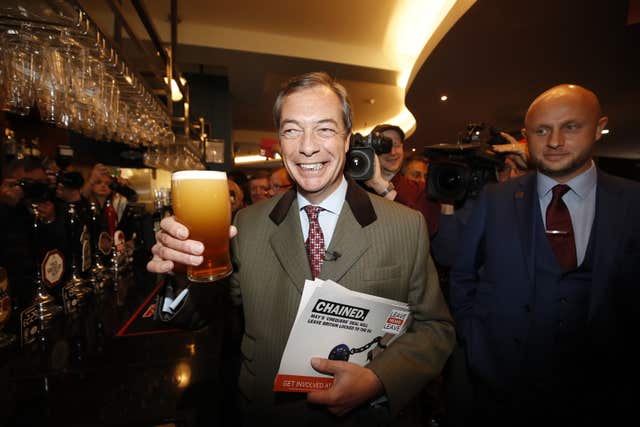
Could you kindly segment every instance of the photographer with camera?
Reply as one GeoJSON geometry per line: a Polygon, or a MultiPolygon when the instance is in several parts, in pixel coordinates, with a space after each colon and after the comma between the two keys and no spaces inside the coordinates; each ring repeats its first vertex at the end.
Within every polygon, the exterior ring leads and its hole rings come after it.
{"type": "Polygon", "coordinates": [[[67,218],[70,206],[73,205],[81,224],[85,225],[89,223],[90,219],[90,202],[83,196],[81,191],[84,184],[84,179],[81,173],[76,171],[68,171],[64,170],[57,173],[56,182],[57,211],[59,216],[67,218]]]}
{"type": "Polygon", "coordinates": [[[33,283],[34,261],[37,257],[41,262],[43,256],[48,250],[60,247],[65,238],[64,220],[56,215],[55,193],[49,186],[47,175],[39,158],[29,156],[12,161],[7,168],[0,189],[0,264],[6,268],[11,286],[12,300],[14,307],[21,310],[31,302],[34,290],[33,283]],[[32,209],[37,209],[41,224],[38,242],[34,245],[32,231],[34,217],[32,209]],[[39,247],[34,254],[34,246],[39,247]]]}
{"type": "Polygon", "coordinates": [[[478,195],[487,183],[500,183],[520,176],[529,171],[529,155],[526,141],[518,141],[507,132],[499,132],[491,127],[486,141],[480,142],[481,131],[485,129],[485,124],[470,123],[458,144],[441,144],[427,147],[424,154],[429,157],[433,166],[429,171],[427,181],[427,193],[429,197],[440,202],[439,227],[438,233],[432,240],[432,254],[441,267],[450,267],[455,261],[459,245],[460,232],[469,219],[478,195]]]}
{"type": "Polygon", "coordinates": [[[400,173],[404,159],[404,141],[405,135],[400,127],[389,124],[376,125],[368,136],[364,137],[356,133],[352,139],[347,157],[346,173],[355,179],[363,183],[371,190],[382,197],[392,200],[419,211],[423,214],[428,226],[429,236],[433,237],[438,227],[439,205],[426,197],[424,184],[407,178],[400,173]]]}
{"type": "Polygon", "coordinates": [[[22,159],[16,160],[8,166],[6,175],[2,182],[0,193],[0,203],[9,207],[16,208],[20,208],[20,203],[25,201],[25,198],[36,201],[38,211],[43,223],[48,224],[53,223],[56,217],[55,212],[55,207],[53,202],[54,194],[50,189],[47,175],[39,160],[34,157],[26,157],[22,159]]]}
{"type": "Polygon", "coordinates": [[[78,204],[87,205],[88,201],[83,196],[81,191],[84,185],[84,179],[81,173],[76,171],[61,171],[57,174],[56,181],[56,196],[62,201],[67,204],[71,203],[78,204]]]}

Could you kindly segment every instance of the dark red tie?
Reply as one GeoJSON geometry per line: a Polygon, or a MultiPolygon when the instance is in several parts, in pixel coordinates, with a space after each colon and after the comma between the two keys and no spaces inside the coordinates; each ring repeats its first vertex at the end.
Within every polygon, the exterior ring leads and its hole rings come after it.
{"type": "Polygon", "coordinates": [[[571,218],[568,208],[562,199],[563,195],[571,189],[568,185],[560,184],[553,187],[552,191],[553,193],[552,199],[547,208],[546,217],[546,234],[556,257],[563,270],[567,271],[575,269],[577,265],[575,241],[571,218]]]}
{"type": "Polygon", "coordinates": [[[318,219],[319,212],[325,209],[318,206],[306,205],[304,209],[309,219],[309,231],[307,240],[305,244],[306,249],[312,273],[314,279],[320,275],[320,273],[324,257],[324,238],[318,219]]]}

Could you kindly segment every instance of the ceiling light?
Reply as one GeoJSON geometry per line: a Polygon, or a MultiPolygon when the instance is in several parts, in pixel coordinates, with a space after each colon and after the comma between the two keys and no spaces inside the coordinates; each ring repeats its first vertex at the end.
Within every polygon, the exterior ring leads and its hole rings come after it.
{"type": "MultiPolygon", "coordinates": [[[[171,85],[171,100],[174,102],[178,102],[182,100],[183,96],[183,95],[175,79],[172,78],[171,85]]],[[[183,87],[187,82],[185,78],[181,76],[180,80],[183,87]]],[[[168,78],[164,76],[164,80],[165,84],[168,82],[168,78]]]]}
{"type": "Polygon", "coordinates": [[[603,129],[601,133],[604,134],[609,134],[610,132],[610,130],[608,129],[603,129]]]}
{"type": "Polygon", "coordinates": [[[440,98],[441,101],[446,101],[448,100],[448,96],[446,95],[442,95],[440,98]]]}
{"type": "Polygon", "coordinates": [[[416,148],[412,148],[411,151],[414,152],[416,151],[416,148]]]}
{"type": "Polygon", "coordinates": [[[385,47],[384,51],[395,65],[399,72],[396,84],[402,88],[406,88],[413,68],[425,45],[434,34],[448,13],[456,3],[456,0],[435,0],[431,1],[415,0],[403,0],[398,3],[390,19],[385,36],[385,47]]]}

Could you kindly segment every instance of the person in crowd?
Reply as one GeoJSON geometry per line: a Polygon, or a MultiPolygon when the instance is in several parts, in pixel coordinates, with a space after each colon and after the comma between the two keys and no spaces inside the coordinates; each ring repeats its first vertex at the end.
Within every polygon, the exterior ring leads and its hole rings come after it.
{"type": "MultiPolygon", "coordinates": [[[[438,222],[439,227],[438,232],[432,239],[432,255],[439,266],[448,270],[455,262],[460,245],[461,232],[472,215],[476,200],[468,198],[460,206],[456,207],[452,201],[440,201],[440,214],[438,222]]],[[[502,137],[509,141],[509,144],[492,145],[490,150],[504,155],[504,166],[497,166],[495,170],[496,182],[501,183],[522,176],[531,170],[527,141],[518,141],[507,133],[501,132],[502,137]]]]}
{"type": "Polygon", "coordinates": [[[497,168],[497,182],[505,182],[509,180],[517,178],[524,175],[530,170],[528,145],[526,140],[519,141],[509,134],[505,132],[500,132],[501,136],[508,141],[508,144],[500,144],[491,146],[492,152],[505,154],[504,162],[504,166],[497,168]]]}
{"type": "MultiPolygon", "coordinates": [[[[69,224],[68,224],[70,208],[73,205],[78,220],[81,225],[76,237],[79,242],[82,230],[85,225],[89,228],[90,222],[90,204],[88,200],[82,196],[81,190],[84,184],[84,179],[81,173],[77,171],[58,171],[56,181],[56,217],[64,218],[67,223],[66,231],[69,235],[69,224]]],[[[69,272],[71,269],[71,262],[73,243],[70,239],[66,239],[68,244],[64,251],[69,272]]]]}
{"type": "Polygon", "coordinates": [[[594,147],[607,123],[597,97],[593,92],[578,85],[563,84],[545,91],[534,100],[527,111],[523,133],[527,139],[531,161],[536,171],[499,185],[487,187],[478,200],[462,236],[458,258],[451,272],[451,305],[474,392],[469,404],[467,422],[483,425],[614,425],[620,416],[628,416],[637,381],[637,361],[629,352],[637,327],[637,316],[628,313],[630,299],[637,301],[640,255],[640,187],[638,183],[610,176],[597,169],[592,158],[594,147]]]}
{"type": "Polygon", "coordinates": [[[250,190],[248,184],[248,178],[244,171],[237,169],[233,169],[227,173],[228,178],[234,181],[241,189],[244,195],[244,206],[247,206],[251,204],[250,190]]]}
{"type": "Polygon", "coordinates": [[[406,159],[402,168],[402,173],[407,179],[418,183],[424,186],[426,182],[429,164],[427,158],[421,155],[412,155],[406,159]]]}
{"type": "Polygon", "coordinates": [[[41,263],[44,255],[50,249],[61,249],[65,247],[65,238],[64,217],[56,216],[55,193],[50,189],[47,175],[39,158],[28,156],[14,161],[7,166],[0,188],[0,265],[6,267],[11,290],[12,302],[17,313],[28,306],[34,297],[34,272],[37,264],[41,263]],[[38,236],[33,235],[34,209],[37,210],[39,219],[38,236]]]}
{"type": "Polygon", "coordinates": [[[110,171],[105,165],[98,163],[93,166],[88,179],[82,189],[82,195],[91,201],[97,203],[99,207],[103,207],[106,201],[111,195],[112,192],[111,187],[112,180],[110,171]]]}
{"type": "Polygon", "coordinates": [[[269,180],[270,174],[268,170],[259,170],[250,176],[248,183],[250,193],[251,205],[270,198],[270,191],[269,180]]]}
{"type": "Polygon", "coordinates": [[[34,201],[41,219],[45,224],[52,223],[55,219],[55,206],[53,202],[53,193],[47,194],[52,197],[47,197],[46,190],[50,185],[49,179],[39,159],[30,155],[21,159],[17,159],[8,166],[6,175],[3,179],[0,200],[3,204],[12,207],[18,207],[21,202],[27,202],[34,201]],[[42,197],[29,198],[25,199],[25,187],[36,188],[30,184],[42,185],[35,189],[40,191],[42,197]]]}
{"type": "Polygon", "coordinates": [[[56,189],[58,180],[58,175],[62,170],[57,164],[55,160],[51,158],[45,158],[42,163],[44,169],[47,176],[50,187],[56,189]]]}
{"type": "Polygon", "coordinates": [[[74,171],[63,172],[58,175],[56,187],[56,196],[65,203],[84,203],[84,198],[81,191],[84,185],[84,179],[81,173],[74,171]]]}
{"type": "MultiPolygon", "coordinates": [[[[475,203],[475,198],[467,198],[456,207],[452,201],[441,200],[438,232],[431,240],[431,252],[439,271],[442,290],[448,300],[450,285],[449,274],[461,248],[461,240],[464,236],[464,227],[473,214],[475,203]]],[[[473,394],[466,370],[466,359],[462,350],[458,345],[449,359],[443,375],[444,383],[439,396],[442,402],[441,423],[452,426],[465,425],[470,421],[464,418],[464,411],[459,409],[468,406],[469,396],[473,394]]],[[[509,144],[494,145],[490,148],[495,152],[505,154],[504,167],[496,165],[495,172],[497,182],[504,182],[522,175],[530,171],[529,158],[526,141],[517,141],[510,135],[503,132],[502,137],[508,140],[509,144]]]]}
{"type": "Polygon", "coordinates": [[[281,167],[273,171],[270,176],[269,181],[270,186],[269,193],[271,197],[277,194],[283,193],[289,190],[293,187],[293,183],[285,167],[281,167]]]}
{"type": "Polygon", "coordinates": [[[82,189],[84,186],[84,179],[81,173],[76,171],[64,171],[59,173],[57,178],[56,193],[57,198],[65,205],[74,204],[78,210],[79,215],[83,216],[87,216],[89,211],[89,202],[82,194],[82,189]]]}
{"type": "Polygon", "coordinates": [[[232,179],[228,179],[227,181],[229,189],[231,206],[232,217],[235,217],[236,213],[245,206],[244,201],[244,193],[241,187],[232,179]]]}
{"type": "Polygon", "coordinates": [[[382,124],[375,126],[371,133],[379,133],[390,139],[392,143],[391,152],[382,154],[378,156],[383,178],[388,181],[392,181],[394,177],[400,173],[405,159],[404,154],[404,145],[405,133],[400,127],[389,124],[382,124]]]}
{"type": "Polygon", "coordinates": [[[103,209],[108,198],[116,212],[118,225],[122,221],[128,201],[128,197],[134,200],[136,196],[135,191],[129,186],[127,181],[120,177],[113,177],[110,169],[101,163],[97,163],[92,169],[89,177],[81,191],[82,195],[91,202],[95,202],[100,209],[103,209]],[[114,186],[122,191],[113,191],[114,186]],[[126,195],[121,193],[127,193],[126,195]]]}
{"type": "Polygon", "coordinates": [[[14,176],[18,175],[12,170],[14,168],[10,165],[3,178],[0,187],[0,204],[6,207],[16,207],[23,197],[23,192],[18,179],[14,176]]]}
{"type": "Polygon", "coordinates": [[[371,133],[379,133],[392,140],[392,148],[391,152],[376,156],[376,164],[373,177],[365,182],[366,186],[378,195],[397,202],[409,207],[420,211],[424,216],[428,226],[429,236],[433,237],[437,231],[440,207],[438,203],[429,199],[426,194],[426,188],[425,184],[408,179],[400,173],[404,158],[404,141],[405,135],[402,129],[398,126],[390,124],[381,124],[374,127],[371,133]]]}
{"type": "MultiPolygon", "coordinates": [[[[439,287],[437,275],[429,254],[429,241],[424,218],[420,213],[366,192],[355,182],[346,180],[343,173],[352,127],[352,109],[345,89],[326,73],[315,72],[291,78],[279,93],[274,106],[274,117],[280,138],[284,163],[296,185],[296,190],[241,210],[237,215],[230,233],[235,269],[231,277],[231,288],[236,301],[243,304],[245,325],[242,343],[243,358],[239,384],[245,425],[252,425],[265,420],[281,425],[390,425],[392,419],[427,382],[439,374],[455,343],[451,319],[439,287]],[[408,302],[413,312],[414,322],[409,330],[366,366],[314,357],[309,363],[318,371],[334,376],[334,384],[329,389],[303,394],[281,394],[272,392],[274,378],[299,304],[304,281],[316,277],[333,280],[353,290],[408,302]],[[337,256],[308,263],[305,245],[312,220],[318,222],[321,249],[337,256]],[[375,403],[385,395],[388,403],[382,405],[375,403]],[[318,217],[306,213],[318,210],[318,217]]],[[[157,273],[170,272],[175,262],[193,265],[201,263],[202,244],[188,239],[187,229],[172,218],[165,218],[147,270],[157,273]]],[[[186,309],[190,300],[186,297],[182,310],[186,309]]]]}

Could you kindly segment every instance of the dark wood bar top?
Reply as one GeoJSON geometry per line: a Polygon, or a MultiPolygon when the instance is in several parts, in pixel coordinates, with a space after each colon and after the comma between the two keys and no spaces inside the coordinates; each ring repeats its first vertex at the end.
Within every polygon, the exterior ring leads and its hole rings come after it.
{"type": "Polygon", "coordinates": [[[0,350],[0,426],[153,426],[173,423],[180,426],[213,425],[229,424],[234,399],[236,354],[237,343],[233,338],[234,319],[224,284],[213,284],[199,293],[206,295],[210,318],[208,325],[194,331],[178,329],[153,319],[154,291],[160,287],[160,279],[140,268],[127,277],[120,279],[117,286],[108,283],[104,290],[89,297],[79,315],[72,317],[62,314],[53,321],[48,331],[32,344],[21,347],[19,338],[13,346],[0,350]]]}

